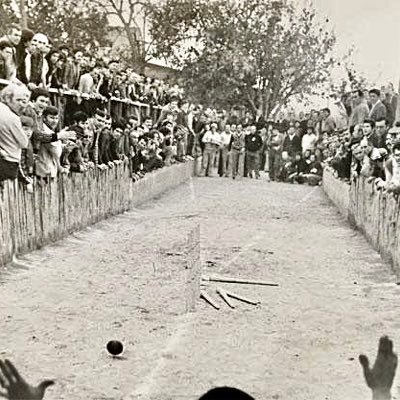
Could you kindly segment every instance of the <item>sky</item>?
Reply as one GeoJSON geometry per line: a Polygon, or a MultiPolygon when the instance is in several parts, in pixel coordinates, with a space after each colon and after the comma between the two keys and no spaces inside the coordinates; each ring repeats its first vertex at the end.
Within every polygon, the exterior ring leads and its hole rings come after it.
{"type": "Polygon", "coordinates": [[[337,49],[339,54],[343,54],[354,44],[356,51],[353,57],[356,68],[363,73],[371,81],[381,85],[392,81],[397,88],[400,77],[400,0],[313,0],[318,13],[329,18],[337,35],[337,49]]]}

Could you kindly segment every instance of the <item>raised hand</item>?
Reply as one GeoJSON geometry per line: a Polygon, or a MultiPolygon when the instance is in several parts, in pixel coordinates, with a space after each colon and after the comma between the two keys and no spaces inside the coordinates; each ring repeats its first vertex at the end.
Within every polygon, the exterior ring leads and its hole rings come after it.
{"type": "Polygon", "coordinates": [[[386,336],[380,338],[377,356],[373,368],[370,368],[368,357],[364,355],[359,355],[359,360],[362,366],[366,382],[368,386],[372,391],[373,395],[373,400],[391,400],[391,390],[397,366],[398,359],[397,354],[393,352],[393,342],[386,336]]]}
{"type": "Polygon", "coordinates": [[[42,400],[47,388],[55,383],[53,380],[46,380],[42,382],[36,387],[29,385],[21,376],[13,364],[8,360],[4,361],[0,360],[0,386],[6,391],[0,391],[0,397],[3,397],[9,400],[42,400]]]}

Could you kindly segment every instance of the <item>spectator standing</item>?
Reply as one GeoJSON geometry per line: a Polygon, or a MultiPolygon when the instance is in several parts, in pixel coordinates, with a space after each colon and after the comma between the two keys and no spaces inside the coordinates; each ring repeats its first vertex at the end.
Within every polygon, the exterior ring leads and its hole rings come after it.
{"type": "MultiPolygon", "coordinates": [[[[205,145],[203,154],[203,158],[202,173],[206,176],[213,177],[214,175],[213,171],[214,167],[215,158],[221,142],[219,133],[217,131],[217,127],[218,127],[216,123],[212,123],[210,129],[206,129],[205,135],[203,136],[202,141],[205,145]]],[[[208,128],[207,124],[205,128],[208,128]]]]}
{"type": "Polygon", "coordinates": [[[30,93],[26,87],[21,85],[10,84],[0,92],[0,181],[17,178],[19,164],[21,160],[22,150],[28,147],[28,139],[23,129],[20,118],[29,101],[30,93]]]}
{"type": "Polygon", "coordinates": [[[386,119],[387,115],[387,111],[385,106],[382,102],[380,98],[381,96],[381,92],[377,89],[373,89],[369,91],[369,98],[370,96],[371,105],[369,115],[369,119],[375,121],[383,119],[386,119]]]}
{"type": "Polygon", "coordinates": [[[326,133],[330,136],[331,135],[335,132],[336,128],[336,124],[335,119],[331,116],[331,112],[329,108],[324,108],[322,111],[321,128],[320,134],[324,135],[322,134],[326,133]]]}
{"type": "Polygon", "coordinates": [[[346,108],[343,101],[339,96],[335,95],[334,98],[334,105],[332,113],[335,123],[336,129],[340,132],[341,132],[345,131],[348,127],[349,119],[348,117],[346,108]]]}
{"type": "Polygon", "coordinates": [[[27,76],[28,82],[28,88],[33,90],[39,87],[45,87],[45,76],[47,73],[45,66],[45,59],[44,55],[48,53],[48,49],[49,41],[46,35],[37,32],[34,36],[30,45],[31,58],[29,56],[25,65],[25,72],[28,72],[27,76]]]}
{"type": "Polygon", "coordinates": [[[20,117],[23,129],[28,139],[28,144],[27,148],[22,149],[21,159],[19,167],[18,175],[18,179],[23,182],[27,186],[27,190],[29,193],[33,193],[33,179],[32,179],[34,172],[34,157],[32,144],[30,140],[33,133],[34,122],[32,118],[24,116],[20,117]]]}
{"type": "Polygon", "coordinates": [[[290,123],[289,128],[287,132],[287,134],[283,142],[283,145],[282,150],[284,154],[283,155],[284,158],[288,155],[294,159],[294,158],[297,153],[301,153],[302,149],[301,141],[300,139],[296,134],[295,128],[293,123],[290,123]]]}
{"type": "Polygon", "coordinates": [[[231,169],[231,159],[229,150],[232,137],[231,126],[227,123],[224,130],[220,134],[221,143],[220,154],[220,176],[230,177],[231,169]]]}
{"type": "Polygon", "coordinates": [[[79,81],[81,74],[81,63],[83,55],[82,51],[78,49],[75,49],[72,54],[72,57],[66,62],[63,80],[64,88],[67,89],[77,89],[79,81]]]}
{"type": "Polygon", "coordinates": [[[303,154],[307,151],[315,152],[316,144],[318,139],[313,127],[308,127],[307,129],[307,133],[303,136],[302,141],[302,150],[303,154]]]}
{"type": "MultiPolygon", "coordinates": [[[[61,167],[60,160],[62,153],[62,146],[61,139],[47,143],[43,143],[40,147],[35,165],[35,172],[37,176],[46,179],[57,177],[58,172],[67,172],[67,170],[61,167]]],[[[58,108],[51,106],[47,106],[43,112],[43,126],[44,132],[47,136],[51,136],[55,135],[59,122],[58,108]]]]}
{"type": "Polygon", "coordinates": [[[0,79],[9,80],[13,80],[13,75],[15,71],[13,71],[13,47],[11,43],[5,40],[1,40],[0,43],[0,79]]]}
{"type": "Polygon", "coordinates": [[[19,62],[17,52],[17,47],[21,41],[22,33],[21,28],[15,24],[11,24],[8,28],[6,32],[5,36],[0,39],[1,42],[5,41],[11,44],[12,53],[12,57],[9,64],[9,78],[6,79],[12,80],[17,77],[17,71],[19,62]]]}
{"type": "Polygon", "coordinates": [[[243,166],[244,161],[245,143],[245,135],[241,124],[237,125],[232,124],[231,126],[232,136],[230,146],[231,158],[232,174],[232,178],[236,179],[236,175],[243,176],[244,168],[244,164],[243,166]]]}
{"type": "Polygon", "coordinates": [[[385,146],[387,130],[386,121],[385,119],[382,119],[375,122],[375,128],[369,139],[370,142],[374,147],[379,148],[384,148],[385,146]]]}
{"type": "Polygon", "coordinates": [[[269,163],[269,176],[272,181],[279,179],[279,176],[282,165],[282,150],[285,137],[276,126],[272,130],[271,135],[269,139],[269,155],[268,159],[269,163]]]}
{"type": "Polygon", "coordinates": [[[395,115],[396,109],[393,109],[391,102],[388,99],[386,95],[386,89],[384,86],[381,91],[381,100],[386,109],[386,118],[387,124],[392,127],[395,121],[395,115]]]}
{"type": "Polygon", "coordinates": [[[245,144],[247,163],[247,169],[249,177],[253,179],[253,171],[255,174],[255,178],[258,179],[260,178],[259,168],[260,170],[260,152],[263,145],[262,139],[257,130],[255,125],[250,125],[249,129],[250,133],[246,137],[245,144]]]}
{"type": "Polygon", "coordinates": [[[365,120],[369,118],[369,109],[367,101],[362,90],[358,90],[353,92],[353,109],[350,117],[349,126],[351,129],[358,125],[363,124],[365,120]]]}

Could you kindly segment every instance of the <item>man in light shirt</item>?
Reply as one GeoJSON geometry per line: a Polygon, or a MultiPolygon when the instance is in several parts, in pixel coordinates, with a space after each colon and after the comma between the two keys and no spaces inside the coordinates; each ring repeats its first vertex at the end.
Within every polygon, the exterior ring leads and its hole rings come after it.
{"type": "Polygon", "coordinates": [[[230,161],[230,153],[229,149],[232,136],[230,124],[226,123],[224,131],[220,133],[221,146],[220,151],[220,176],[223,177],[223,176],[228,177],[230,176],[230,168],[231,170],[230,161]]]}
{"type": "Polygon", "coordinates": [[[308,127],[307,129],[307,133],[303,136],[302,141],[302,150],[303,154],[308,150],[312,152],[314,152],[316,147],[316,143],[318,138],[313,127],[308,127]]]}
{"type": "MultiPolygon", "coordinates": [[[[205,144],[203,155],[202,170],[202,174],[209,177],[213,177],[214,175],[213,171],[216,154],[220,146],[221,142],[219,133],[217,131],[217,126],[216,122],[211,124],[211,129],[207,130],[206,131],[201,141],[205,144]]],[[[205,126],[208,128],[208,125],[205,126]]]]}
{"type": "Polygon", "coordinates": [[[9,179],[14,179],[17,177],[19,165],[21,159],[22,149],[27,148],[28,144],[28,138],[25,133],[21,124],[20,117],[28,104],[30,96],[29,90],[23,85],[10,84],[0,92],[0,182],[9,179]]]}

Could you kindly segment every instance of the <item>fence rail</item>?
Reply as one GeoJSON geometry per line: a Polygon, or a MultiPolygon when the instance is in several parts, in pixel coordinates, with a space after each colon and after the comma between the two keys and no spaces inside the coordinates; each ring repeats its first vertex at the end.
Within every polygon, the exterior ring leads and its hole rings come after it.
{"type": "Polygon", "coordinates": [[[184,182],[194,174],[194,162],[187,162],[158,170],[148,174],[142,179],[137,182],[133,182],[130,176],[129,165],[125,163],[108,170],[91,170],[83,174],[75,173],[68,176],[60,176],[49,183],[40,185],[36,183],[33,195],[27,192],[25,186],[16,181],[6,181],[3,189],[0,189],[0,266],[12,260],[13,256],[23,254],[65,237],[69,234],[82,229],[99,221],[128,210],[184,182]]]}
{"type": "MultiPolygon", "coordinates": [[[[123,99],[115,97],[107,98],[97,94],[87,94],[81,93],[75,90],[64,90],[52,88],[48,90],[51,95],[53,105],[60,109],[60,114],[63,126],[71,122],[68,117],[72,116],[74,110],[79,109],[84,111],[92,116],[97,107],[101,106],[105,107],[110,115],[115,119],[126,117],[133,115],[137,117],[142,121],[144,117],[151,116],[154,122],[160,115],[162,107],[139,102],[128,99],[123,99]]],[[[11,82],[0,78],[0,89],[11,83],[11,82]]]]}

